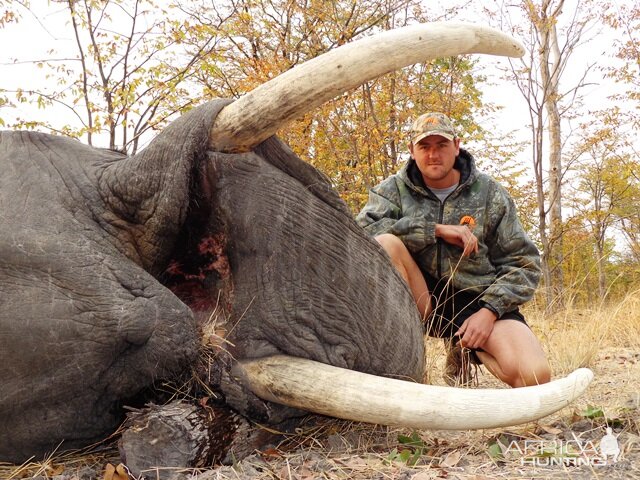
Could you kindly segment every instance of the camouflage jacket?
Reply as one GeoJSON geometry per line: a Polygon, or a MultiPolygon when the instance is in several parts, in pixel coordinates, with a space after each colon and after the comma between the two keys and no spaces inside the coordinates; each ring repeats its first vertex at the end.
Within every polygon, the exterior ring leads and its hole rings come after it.
{"type": "Polygon", "coordinates": [[[371,235],[390,233],[399,237],[411,253],[422,271],[436,278],[449,277],[456,288],[478,293],[480,301],[501,315],[514,309],[532,298],[540,278],[540,260],[538,250],[524,231],[518,218],[515,206],[507,191],[491,177],[477,171],[473,157],[461,148],[454,167],[461,172],[460,184],[442,203],[424,184],[414,159],[409,160],[397,174],[391,176],[370,190],[368,202],[355,220],[371,235]],[[435,237],[435,224],[459,225],[465,216],[471,216],[475,222],[473,232],[478,239],[478,252],[469,257],[462,257],[460,248],[435,237]]]}

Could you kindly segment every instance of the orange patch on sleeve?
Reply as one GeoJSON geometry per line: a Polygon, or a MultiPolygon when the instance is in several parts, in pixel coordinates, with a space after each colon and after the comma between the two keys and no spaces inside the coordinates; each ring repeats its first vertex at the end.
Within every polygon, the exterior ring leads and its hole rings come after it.
{"type": "Polygon", "coordinates": [[[475,227],[476,223],[475,219],[471,216],[465,215],[460,219],[460,223],[461,225],[465,225],[472,229],[475,227]]]}

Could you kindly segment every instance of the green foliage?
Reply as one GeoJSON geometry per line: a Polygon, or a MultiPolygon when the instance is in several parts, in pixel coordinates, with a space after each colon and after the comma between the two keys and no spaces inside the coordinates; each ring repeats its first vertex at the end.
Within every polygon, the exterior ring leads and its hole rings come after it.
{"type": "MultiPolygon", "coordinates": [[[[10,128],[44,129],[96,143],[97,136],[106,137],[110,147],[126,148],[131,152],[178,114],[213,97],[236,97],[300,63],[361,36],[417,22],[456,16],[455,9],[429,11],[430,4],[416,0],[341,0],[329,3],[321,0],[261,0],[166,2],[155,0],[82,0],[56,4],[56,9],[66,14],[69,31],[77,34],[76,52],[72,61],[57,61],[58,52],[52,47],[46,60],[33,61],[34,70],[48,79],[46,88],[32,91],[25,87],[0,91],[0,126],[10,128]],[[31,103],[43,114],[8,123],[10,108],[31,103]],[[74,116],[69,121],[47,120],[51,112],[68,111],[74,116]]],[[[484,121],[485,114],[502,114],[483,102],[482,91],[485,82],[474,57],[442,58],[394,72],[369,82],[297,120],[279,135],[303,158],[325,173],[352,211],[357,212],[366,201],[369,188],[396,171],[408,157],[406,131],[412,119],[427,110],[442,110],[454,118],[462,135],[463,145],[474,153],[481,169],[496,177],[512,193],[525,229],[544,246],[539,228],[541,211],[549,205],[539,205],[535,182],[528,179],[527,169],[516,162],[529,147],[495,135],[484,121]]],[[[640,122],[635,114],[611,108],[580,130],[589,132],[576,146],[574,168],[567,173],[563,190],[563,249],[558,266],[564,274],[569,296],[581,302],[597,301],[605,291],[609,298],[625,295],[640,279],[640,167],[631,143],[640,122]],[[620,135],[621,128],[631,128],[627,135],[620,135]]],[[[617,11],[606,11],[605,21],[619,32],[615,53],[623,66],[608,73],[628,88],[624,98],[635,102],[640,98],[638,76],[638,45],[631,34],[640,24],[640,9],[625,4],[617,11]]],[[[0,29],[19,21],[29,4],[0,1],[0,29]]],[[[534,15],[534,3],[526,1],[514,8],[534,15]]],[[[528,66],[518,77],[525,80],[535,66],[528,66]]],[[[543,31],[552,25],[534,16],[543,31]]]]}
{"type": "Polygon", "coordinates": [[[636,102],[640,101],[640,79],[638,72],[640,65],[640,44],[635,33],[640,29],[640,5],[636,2],[624,2],[620,4],[616,3],[603,10],[602,19],[616,31],[615,56],[620,60],[619,64],[608,68],[608,76],[628,88],[623,95],[615,95],[613,99],[627,102],[631,100],[636,102]]]}
{"type": "Polygon", "coordinates": [[[428,447],[420,437],[417,432],[414,431],[410,436],[398,435],[398,441],[403,447],[399,449],[395,447],[386,458],[387,462],[399,462],[411,466],[415,466],[421,456],[428,451],[428,447]]]}
{"type": "Polygon", "coordinates": [[[581,412],[580,415],[581,416],[588,419],[593,419],[600,418],[605,416],[604,411],[601,407],[590,405],[586,407],[586,409],[581,412]]]}
{"type": "Polygon", "coordinates": [[[588,405],[584,410],[578,413],[578,416],[593,421],[599,425],[615,428],[624,428],[632,425],[633,421],[632,420],[635,416],[635,409],[621,409],[621,415],[618,417],[612,417],[606,416],[603,408],[599,406],[588,405]]]}
{"type": "Polygon", "coordinates": [[[640,199],[639,164],[633,153],[627,137],[619,135],[622,119],[613,111],[606,111],[598,115],[597,121],[592,122],[583,129],[585,133],[575,148],[574,155],[577,159],[575,179],[568,191],[568,203],[574,215],[565,222],[564,233],[563,271],[572,295],[577,300],[589,303],[600,301],[606,297],[620,298],[627,294],[637,278],[638,257],[635,253],[639,239],[636,228],[640,225],[640,211],[637,206],[640,199]]]}
{"type": "Polygon", "coordinates": [[[6,107],[10,104],[9,99],[5,96],[3,95],[3,91],[4,90],[0,89],[0,127],[4,127],[7,125],[2,117],[2,109],[6,107]]]}
{"type": "Polygon", "coordinates": [[[215,59],[213,46],[216,37],[191,26],[178,6],[150,0],[131,1],[125,0],[97,1],[83,0],[65,4],[71,30],[75,34],[76,58],[71,61],[60,62],[55,59],[56,52],[53,48],[49,53],[51,60],[34,62],[35,67],[44,71],[49,82],[42,90],[17,89],[11,93],[18,103],[32,103],[40,109],[48,111],[55,107],[71,112],[75,122],[61,125],[54,120],[18,120],[11,128],[26,128],[33,125],[74,137],[85,137],[90,145],[97,134],[105,134],[110,148],[123,147],[132,152],[137,150],[140,139],[145,133],[164,126],[176,113],[184,111],[200,100],[190,80],[204,64],[215,59]]]}
{"type": "Polygon", "coordinates": [[[490,442],[487,448],[487,453],[491,459],[495,462],[503,461],[504,457],[503,448],[497,440],[493,440],[495,441],[490,442]]]}
{"type": "MultiPolygon", "coordinates": [[[[473,112],[482,105],[477,82],[482,79],[474,70],[474,62],[467,57],[440,59],[425,65],[417,65],[372,81],[323,106],[295,122],[279,135],[301,156],[323,172],[354,212],[360,209],[366,200],[369,188],[398,169],[400,164],[407,156],[406,129],[412,118],[425,111],[434,109],[446,111],[461,122],[461,127],[473,137],[482,137],[482,132],[474,120],[473,112]]],[[[197,1],[187,12],[211,29],[210,34],[217,36],[217,49],[222,59],[215,69],[198,76],[198,81],[228,96],[238,95],[307,60],[358,37],[428,19],[419,0],[392,0],[384,3],[378,0],[331,2],[331,8],[322,0],[297,1],[281,0],[240,0],[234,4],[235,11],[231,14],[227,6],[213,5],[209,11],[201,10],[197,1]]]]}
{"type": "Polygon", "coordinates": [[[286,136],[287,141],[297,153],[328,175],[335,187],[354,212],[360,210],[366,201],[369,189],[391,174],[396,172],[408,157],[406,132],[413,118],[429,110],[445,111],[455,119],[464,133],[469,132],[477,138],[482,136],[481,127],[473,120],[473,111],[481,103],[479,90],[473,73],[474,63],[465,57],[458,59],[443,59],[427,64],[405,69],[400,73],[396,72],[367,83],[362,87],[327,105],[295,125],[286,136]],[[442,95],[439,89],[446,85],[451,95],[442,95]]]}

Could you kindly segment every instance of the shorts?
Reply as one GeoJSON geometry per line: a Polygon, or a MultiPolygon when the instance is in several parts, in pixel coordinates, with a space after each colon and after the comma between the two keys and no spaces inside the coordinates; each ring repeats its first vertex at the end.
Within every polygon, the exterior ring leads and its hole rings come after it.
{"type": "MultiPolygon", "coordinates": [[[[466,319],[482,308],[479,303],[482,293],[455,289],[448,278],[438,280],[428,275],[424,275],[431,295],[431,301],[432,311],[425,323],[425,329],[428,336],[443,338],[452,338],[466,319]]],[[[510,319],[519,321],[527,325],[526,321],[520,310],[516,309],[504,314],[498,320],[510,319]]]]}

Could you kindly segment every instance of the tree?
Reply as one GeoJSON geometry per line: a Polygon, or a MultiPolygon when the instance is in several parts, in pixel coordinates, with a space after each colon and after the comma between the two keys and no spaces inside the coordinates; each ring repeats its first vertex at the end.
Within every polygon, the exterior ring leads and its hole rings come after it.
{"type": "Polygon", "coordinates": [[[563,273],[565,281],[564,302],[565,307],[576,305],[590,305],[598,301],[598,283],[595,250],[593,236],[580,217],[575,216],[566,221],[563,246],[563,273]]]}
{"type": "Polygon", "coordinates": [[[615,31],[614,56],[619,62],[613,66],[607,67],[606,72],[607,77],[613,79],[624,91],[612,94],[610,98],[613,106],[602,114],[605,123],[611,127],[619,138],[626,138],[631,140],[625,145],[633,161],[628,163],[628,168],[633,181],[630,198],[626,205],[626,213],[620,219],[621,230],[627,243],[626,255],[620,263],[627,273],[634,271],[637,277],[637,270],[629,266],[640,264],[640,192],[640,166],[637,162],[640,152],[633,140],[637,138],[637,132],[640,127],[640,116],[637,111],[640,104],[640,37],[638,33],[640,26],[640,5],[636,2],[625,3],[613,2],[603,4],[603,21],[615,31]]]}
{"type": "Polygon", "coordinates": [[[612,228],[619,222],[633,215],[627,208],[634,199],[633,172],[634,165],[628,152],[625,147],[625,141],[609,125],[605,125],[583,140],[579,147],[586,158],[582,161],[578,182],[576,188],[578,194],[574,196],[573,207],[578,213],[577,217],[583,221],[592,239],[595,250],[595,260],[598,276],[598,291],[600,298],[604,298],[607,291],[607,284],[605,272],[611,250],[606,247],[611,244],[608,237],[612,228]]]}
{"type": "MultiPolygon", "coordinates": [[[[636,104],[640,101],[640,34],[640,6],[637,2],[629,4],[621,4],[617,3],[604,5],[605,9],[603,15],[603,20],[616,31],[616,38],[613,44],[616,48],[615,57],[621,61],[617,66],[607,68],[607,76],[626,87],[626,91],[622,94],[613,95],[611,99],[627,102],[631,101],[636,104]]],[[[634,117],[636,129],[640,119],[634,117]]]]}
{"type": "MultiPolygon", "coordinates": [[[[0,0],[0,30],[13,23],[17,23],[19,20],[19,12],[16,8],[15,4],[0,0]]],[[[12,106],[11,99],[5,95],[0,87],[0,113],[3,108],[7,108],[12,106]]],[[[0,114],[0,128],[6,126],[6,123],[0,114]]]]}
{"type": "Polygon", "coordinates": [[[561,118],[566,117],[570,108],[575,108],[579,102],[578,92],[585,84],[585,78],[591,67],[586,68],[583,75],[573,87],[561,91],[561,78],[566,71],[570,57],[577,47],[586,41],[586,34],[593,22],[587,1],[579,0],[571,18],[562,28],[559,21],[563,18],[564,0],[522,0],[517,6],[520,12],[528,21],[528,28],[515,27],[512,20],[508,20],[512,27],[524,41],[528,54],[520,63],[511,63],[512,76],[528,106],[530,117],[532,160],[538,206],[538,232],[542,250],[542,264],[547,306],[561,304],[563,291],[562,254],[563,222],[562,215],[562,184],[568,166],[563,164],[563,145],[566,140],[563,136],[561,118]],[[545,175],[545,131],[548,135],[547,171],[545,175]]]}
{"type": "Polygon", "coordinates": [[[204,38],[199,33],[198,26],[191,25],[174,5],[163,7],[153,0],[66,0],[52,3],[55,8],[63,7],[68,17],[76,48],[76,56],[70,61],[59,61],[52,49],[47,60],[33,60],[33,65],[45,72],[48,79],[47,87],[36,89],[19,88],[5,92],[13,95],[17,102],[33,102],[43,109],[55,106],[71,112],[76,121],[62,126],[54,120],[20,119],[10,126],[14,128],[40,128],[76,137],[86,136],[87,143],[93,144],[96,134],[107,134],[109,148],[125,149],[133,153],[137,150],[141,136],[164,125],[169,117],[188,108],[199,100],[187,83],[196,71],[215,61],[215,36],[204,38]]]}

